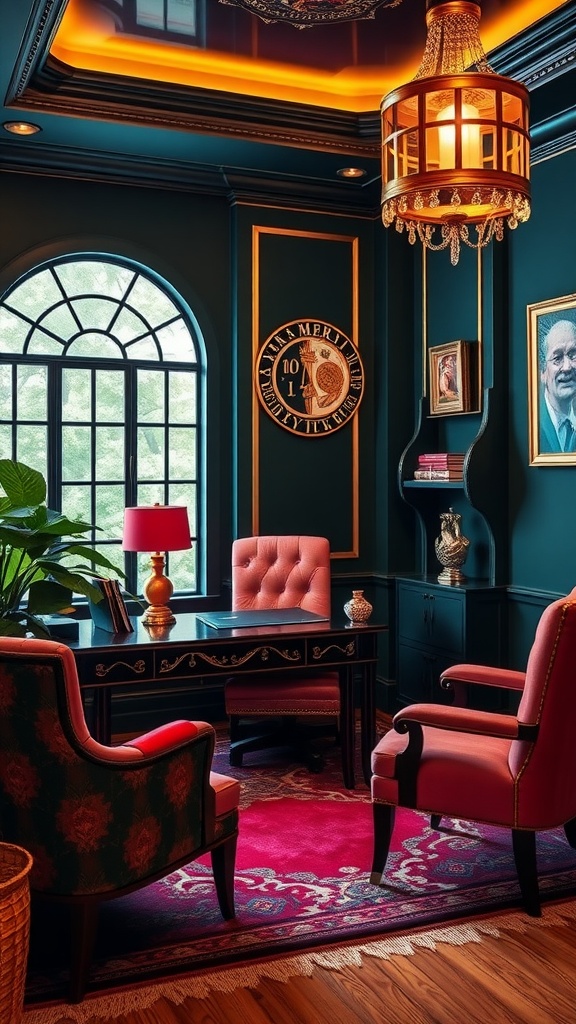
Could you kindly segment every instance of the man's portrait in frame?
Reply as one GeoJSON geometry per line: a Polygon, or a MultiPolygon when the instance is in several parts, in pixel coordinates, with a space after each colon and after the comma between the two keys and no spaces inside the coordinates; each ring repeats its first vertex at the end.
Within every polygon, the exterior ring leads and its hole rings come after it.
{"type": "Polygon", "coordinates": [[[551,465],[576,464],[576,294],[527,306],[529,385],[529,456],[531,465],[551,465]]]}

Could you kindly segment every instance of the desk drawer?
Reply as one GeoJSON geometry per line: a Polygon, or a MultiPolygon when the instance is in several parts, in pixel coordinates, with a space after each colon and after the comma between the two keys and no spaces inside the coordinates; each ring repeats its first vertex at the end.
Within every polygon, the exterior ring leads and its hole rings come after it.
{"type": "Polygon", "coordinates": [[[358,653],[358,638],[353,636],[344,636],[310,641],[310,645],[308,657],[308,665],[325,664],[336,665],[357,659],[358,653]]]}
{"type": "Polygon", "coordinates": [[[142,681],[154,679],[154,659],[152,650],[132,650],[126,649],[113,652],[95,652],[87,655],[77,654],[76,659],[81,687],[87,687],[94,683],[110,683],[142,681]]]}
{"type": "Polygon", "coordinates": [[[237,667],[245,671],[250,668],[256,671],[267,671],[280,668],[300,667],[305,664],[305,639],[291,638],[285,642],[279,639],[269,643],[262,643],[254,640],[234,643],[227,642],[226,646],[219,647],[216,643],[203,646],[201,642],[197,642],[190,646],[183,645],[156,653],[156,671],[158,679],[174,677],[192,677],[196,675],[208,676],[212,674],[233,674],[237,667]]]}

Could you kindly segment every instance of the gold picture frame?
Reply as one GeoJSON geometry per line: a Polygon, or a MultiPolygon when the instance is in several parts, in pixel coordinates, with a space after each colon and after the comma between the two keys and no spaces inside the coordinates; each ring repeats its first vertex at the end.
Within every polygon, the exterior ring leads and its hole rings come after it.
{"type": "Polygon", "coordinates": [[[528,375],[529,443],[529,465],[576,465],[576,293],[527,305],[528,375]]]}
{"type": "Polygon", "coordinates": [[[448,415],[478,411],[478,375],[476,366],[478,346],[471,342],[459,340],[437,346],[429,349],[430,411],[430,415],[448,415]],[[473,351],[476,351],[476,360],[474,360],[473,351]]]}

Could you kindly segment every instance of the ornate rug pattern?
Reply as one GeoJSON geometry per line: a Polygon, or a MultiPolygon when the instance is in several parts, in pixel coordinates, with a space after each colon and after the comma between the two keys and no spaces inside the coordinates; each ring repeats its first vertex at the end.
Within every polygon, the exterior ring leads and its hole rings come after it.
{"type": "MultiPolygon", "coordinates": [[[[481,941],[483,934],[498,934],[498,927],[523,929],[530,920],[521,912],[509,831],[446,818],[440,831],[431,831],[427,817],[410,811],[398,811],[396,830],[383,888],[369,885],[372,836],[371,808],[368,791],[362,782],[354,791],[343,790],[337,752],[329,751],[327,769],[316,776],[303,767],[254,754],[243,769],[229,770],[226,744],[219,744],[215,767],[242,779],[242,800],[236,876],[236,920],[224,923],[219,912],[208,858],[193,863],[141,891],[103,905],[88,998],[78,1007],[62,1006],[67,978],[65,960],[69,940],[65,915],[45,906],[33,922],[24,1024],[54,1024],[63,1020],[82,1023],[92,1016],[107,1017],[150,1005],[162,995],[177,1003],[192,995],[202,999],[213,987],[224,991],[256,984],[264,974],[283,981],[296,974],[310,974],[316,965],[331,967],[360,963],[363,955],[386,957],[443,942],[481,941]],[[497,919],[481,920],[497,908],[497,919]]],[[[538,836],[538,861],[543,900],[560,900],[576,893],[576,852],[569,847],[561,829],[538,836]]],[[[545,907],[546,923],[572,915],[572,906],[545,907]]]]}

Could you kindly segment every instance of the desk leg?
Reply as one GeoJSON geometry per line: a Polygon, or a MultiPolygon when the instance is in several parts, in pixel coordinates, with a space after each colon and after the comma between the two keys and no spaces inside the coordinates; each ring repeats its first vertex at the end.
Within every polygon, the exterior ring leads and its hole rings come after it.
{"type": "Polygon", "coordinates": [[[93,704],[92,737],[102,744],[109,745],[111,741],[111,695],[109,686],[96,687],[93,692],[93,704]]]}
{"type": "Polygon", "coordinates": [[[361,703],[361,751],[363,775],[367,786],[371,785],[371,755],[376,743],[376,723],[375,700],[376,664],[366,664],[363,668],[361,703]]]}
{"type": "Polygon", "coordinates": [[[348,666],[340,671],[340,698],[341,704],[340,727],[340,734],[343,777],[345,789],[355,789],[355,775],[354,771],[355,759],[355,713],[354,690],[354,678],[352,668],[348,666]]]}

